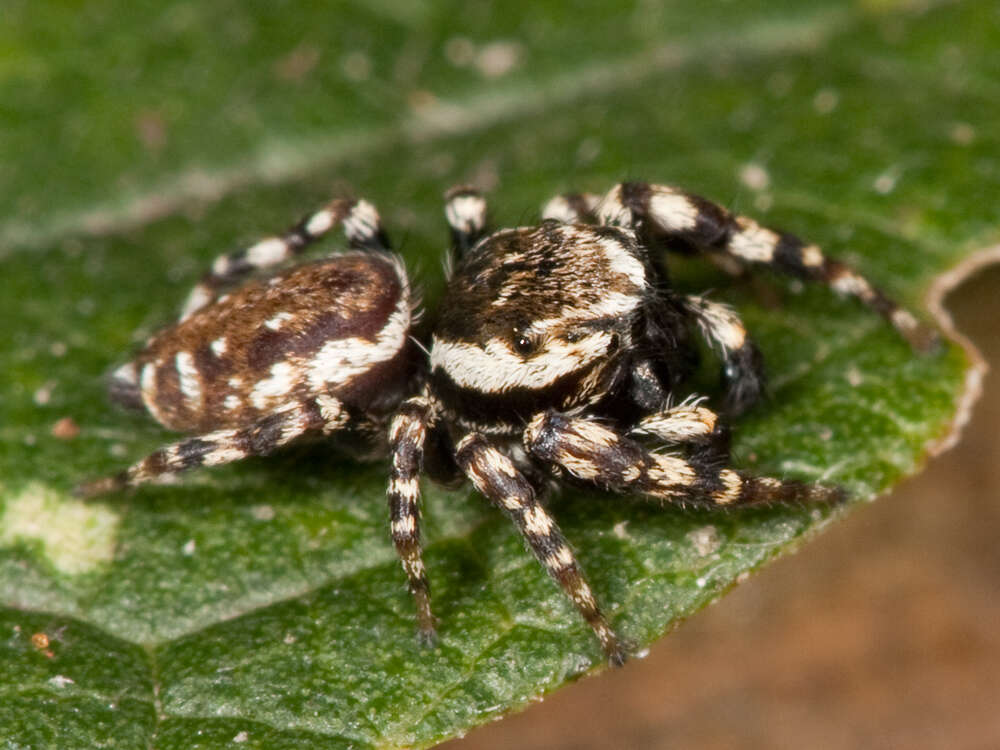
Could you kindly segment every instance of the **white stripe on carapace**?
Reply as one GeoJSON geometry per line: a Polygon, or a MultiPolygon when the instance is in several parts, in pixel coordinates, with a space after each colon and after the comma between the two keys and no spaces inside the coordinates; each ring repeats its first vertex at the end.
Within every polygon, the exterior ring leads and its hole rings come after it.
{"type": "Polygon", "coordinates": [[[639,289],[644,288],[646,283],[646,275],[644,266],[635,255],[631,253],[620,243],[608,238],[602,238],[597,241],[605,252],[611,270],[627,277],[633,285],[639,289]]]}

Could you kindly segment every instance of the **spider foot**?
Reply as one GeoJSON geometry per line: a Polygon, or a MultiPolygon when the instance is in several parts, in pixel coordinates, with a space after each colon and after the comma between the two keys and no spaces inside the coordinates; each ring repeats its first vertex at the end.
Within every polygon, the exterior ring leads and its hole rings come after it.
{"type": "Polygon", "coordinates": [[[419,646],[423,648],[432,648],[437,645],[438,639],[437,630],[433,624],[429,626],[422,625],[417,628],[416,638],[419,646]]]}
{"type": "Polygon", "coordinates": [[[127,477],[124,472],[114,476],[104,477],[77,485],[72,489],[72,495],[78,498],[85,499],[89,499],[121,490],[127,486],[127,477]]]}

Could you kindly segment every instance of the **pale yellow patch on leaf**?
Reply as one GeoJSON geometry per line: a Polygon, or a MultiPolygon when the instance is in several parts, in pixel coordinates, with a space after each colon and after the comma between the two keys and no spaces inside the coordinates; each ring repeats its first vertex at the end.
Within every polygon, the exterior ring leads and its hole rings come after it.
{"type": "Polygon", "coordinates": [[[39,482],[31,482],[17,494],[10,495],[0,512],[0,546],[8,546],[17,542],[40,542],[42,554],[61,572],[71,575],[86,573],[113,560],[116,535],[121,517],[102,504],[77,500],[39,482]]]}

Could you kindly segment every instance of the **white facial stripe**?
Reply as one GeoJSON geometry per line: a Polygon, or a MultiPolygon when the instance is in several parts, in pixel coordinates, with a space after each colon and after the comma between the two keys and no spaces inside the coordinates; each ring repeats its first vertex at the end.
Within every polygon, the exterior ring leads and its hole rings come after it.
{"type": "Polygon", "coordinates": [[[525,360],[511,350],[504,339],[496,338],[489,341],[484,349],[474,344],[459,342],[443,342],[434,336],[430,360],[432,369],[440,367],[460,386],[487,393],[503,392],[515,388],[542,388],[604,355],[611,344],[612,333],[599,332],[573,343],[558,341],[548,343],[544,352],[525,360]]]}

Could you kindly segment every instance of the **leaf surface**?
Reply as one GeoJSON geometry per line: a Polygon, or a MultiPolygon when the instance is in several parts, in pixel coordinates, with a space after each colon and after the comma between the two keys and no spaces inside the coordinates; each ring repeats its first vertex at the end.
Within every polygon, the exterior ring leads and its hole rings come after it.
{"type": "MultiPolygon", "coordinates": [[[[1,30],[0,253],[3,269],[0,407],[0,736],[25,747],[425,747],[510,711],[602,664],[598,645],[504,519],[471,491],[425,487],[426,556],[442,638],[432,651],[415,647],[413,608],[387,534],[383,464],[354,465],[314,445],[186,477],[184,482],[84,504],[68,496],[77,481],[114,471],[174,438],[147,419],[108,407],[101,376],[172,315],[214,255],[276,230],[346,187],[376,202],[431,307],[440,293],[446,236],[439,195],[452,182],[487,184],[497,225],[531,222],[545,199],[563,190],[601,190],[627,176],[674,183],[812,240],[857,267],[915,310],[935,277],[973,251],[998,242],[998,151],[1000,18],[994,4],[826,3],[638,3],[633,7],[533,3],[514,13],[510,4],[403,2],[340,3],[310,10],[281,4],[87,3],[8,2],[1,30]],[[53,426],[66,417],[81,429],[71,440],[53,426]]],[[[918,358],[878,318],[828,291],[762,275],[760,280],[731,279],[698,262],[677,263],[675,285],[735,304],[762,347],[770,373],[770,400],[736,423],[735,461],[744,470],[844,484],[859,505],[915,471],[952,425],[970,363],[958,346],[918,358]]],[[[550,503],[618,630],[640,648],[834,517],[815,508],[779,507],[735,513],[664,509],[627,498],[567,492],[550,503]]]]}

